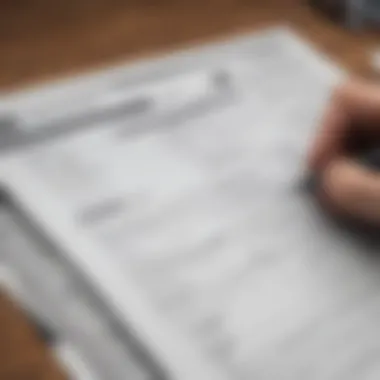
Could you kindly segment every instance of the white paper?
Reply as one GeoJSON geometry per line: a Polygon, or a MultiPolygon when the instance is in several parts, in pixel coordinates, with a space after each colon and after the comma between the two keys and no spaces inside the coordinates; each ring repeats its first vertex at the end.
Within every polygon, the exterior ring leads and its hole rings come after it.
{"type": "MultiPolygon", "coordinates": [[[[127,134],[131,121],[112,120],[50,143],[32,147],[9,158],[3,178],[21,206],[35,218],[37,224],[63,247],[69,257],[85,272],[121,318],[136,328],[144,342],[173,377],[180,379],[334,379],[346,373],[352,358],[362,356],[380,341],[377,333],[365,341],[358,352],[352,353],[355,335],[344,331],[345,316],[338,313],[349,303],[354,304],[377,287],[377,272],[369,263],[355,256],[358,247],[329,231],[301,187],[305,154],[332,89],[341,76],[286,31],[272,34],[272,50],[252,49],[249,55],[233,56],[211,67],[205,66],[204,71],[221,70],[231,74],[232,86],[212,93],[203,107],[201,102],[172,102],[170,97],[164,99],[165,112],[153,118],[146,117],[139,125],[143,132],[127,134]],[[327,333],[335,317],[340,320],[331,339],[327,333]],[[339,344],[339,335],[348,337],[347,345],[339,344]],[[327,358],[330,348],[334,354],[327,358]]],[[[374,314],[370,311],[359,318],[359,322],[348,323],[351,329],[365,332],[374,314]]],[[[358,364],[353,379],[369,375],[371,363],[362,367],[358,364]]]]}

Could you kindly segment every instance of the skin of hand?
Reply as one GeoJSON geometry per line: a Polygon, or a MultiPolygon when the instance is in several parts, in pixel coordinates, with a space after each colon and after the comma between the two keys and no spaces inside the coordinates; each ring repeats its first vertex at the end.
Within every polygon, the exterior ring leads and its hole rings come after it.
{"type": "Polygon", "coordinates": [[[359,132],[366,135],[371,139],[380,137],[380,86],[362,81],[352,79],[343,85],[339,86],[333,94],[323,118],[315,139],[309,152],[308,163],[309,168],[319,179],[319,198],[324,205],[337,214],[354,219],[359,219],[368,223],[380,225],[380,174],[363,166],[351,155],[345,144],[350,135],[359,132]],[[355,128],[360,128],[360,131],[355,131],[355,128]]]}

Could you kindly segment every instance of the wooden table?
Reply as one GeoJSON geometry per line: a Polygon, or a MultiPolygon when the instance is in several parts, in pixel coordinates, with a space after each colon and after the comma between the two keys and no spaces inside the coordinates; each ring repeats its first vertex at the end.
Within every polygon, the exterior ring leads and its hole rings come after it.
{"type": "MultiPolygon", "coordinates": [[[[0,4],[0,87],[4,90],[75,73],[103,66],[130,58],[142,57],[159,51],[171,49],[281,23],[288,23],[341,64],[359,75],[371,74],[368,58],[372,48],[376,45],[374,35],[351,35],[296,0],[156,0],[125,1],[115,0],[3,0],[0,4]]],[[[4,293],[0,298],[0,380],[56,380],[65,378],[22,314],[4,293]]]]}

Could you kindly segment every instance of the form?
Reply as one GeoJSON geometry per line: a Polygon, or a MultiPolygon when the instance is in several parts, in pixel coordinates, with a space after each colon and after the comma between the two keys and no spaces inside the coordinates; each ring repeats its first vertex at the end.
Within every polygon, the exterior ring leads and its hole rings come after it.
{"type": "MultiPolygon", "coordinates": [[[[153,357],[166,369],[169,378],[181,379],[373,379],[379,377],[379,336],[375,323],[380,307],[380,275],[371,253],[378,249],[349,239],[331,228],[302,188],[305,155],[331,91],[341,78],[340,72],[301,42],[287,29],[268,32],[265,43],[252,44],[252,49],[223,55],[225,59],[182,73],[136,88],[133,93],[111,95],[103,99],[103,118],[94,117],[92,101],[84,118],[73,111],[69,122],[77,128],[70,133],[52,132],[58,135],[38,143],[24,120],[26,136],[15,152],[8,154],[1,169],[1,179],[16,204],[54,242],[97,291],[125,328],[133,330],[153,357]],[[150,98],[149,106],[133,116],[115,111],[133,99],[150,98]]],[[[46,128],[65,122],[46,121],[46,128]]]]}

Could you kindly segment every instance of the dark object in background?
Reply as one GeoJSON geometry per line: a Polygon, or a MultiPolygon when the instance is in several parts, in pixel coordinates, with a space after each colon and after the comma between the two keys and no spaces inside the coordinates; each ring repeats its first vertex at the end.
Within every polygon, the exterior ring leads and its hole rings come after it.
{"type": "Polygon", "coordinates": [[[353,30],[376,29],[380,29],[380,0],[309,0],[309,2],[312,6],[321,10],[326,15],[348,28],[353,30]]]}
{"type": "Polygon", "coordinates": [[[347,9],[347,5],[348,1],[346,0],[309,0],[309,3],[314,7],[322,11],[326,15],[330,18],[335,21],[344,22],[346,18],[347,9]]]}

